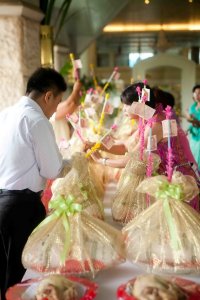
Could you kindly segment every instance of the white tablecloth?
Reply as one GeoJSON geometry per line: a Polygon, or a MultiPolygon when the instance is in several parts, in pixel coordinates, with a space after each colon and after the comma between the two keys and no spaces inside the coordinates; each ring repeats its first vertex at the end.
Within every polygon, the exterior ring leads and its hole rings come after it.
{"type": "MultiPolygon", "coordinates": [[[[115,267],[102,271],[95,277],[94,281],[99,285],[99,289],[97,297],[94,299],[99,300],[112,300],[117,299],[116,294],[117,289],[119,285],[125,283],[129,280],[138,275],[146,272],[135,265],[128,262],[124,263],[119,265],[115,267]]],[[[106,221],[112,225],[120,229],[120,226],[114,223],[111,218],[110,209],[111,197],[115,189],[115,185],[111,184],[107,188],[104,201],[106,209],[105,208],[106,216],[106,221]]],[[[41,274],[36,273],[29,270],[28,269],[23,279],[23,280],[36,277],[41,276],[41,274]]],[[[184,276],[184,275],[178,276],[200,283],[200,274],[198,275],[188,275],[184,276]]]]}

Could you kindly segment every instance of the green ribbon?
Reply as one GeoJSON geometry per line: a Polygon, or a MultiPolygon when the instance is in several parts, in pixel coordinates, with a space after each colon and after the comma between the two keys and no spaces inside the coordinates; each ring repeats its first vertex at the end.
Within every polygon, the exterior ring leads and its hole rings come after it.
{"type": "Polygon", "coordinates": [[[53,212],[43,221],[37,226],[33,232],[34,232],[39,228],[60,217],[62,220],[65,231],[65,238],[63,250],[61,254],[61,262],[64,263],[69,249],[70,243],[70,226],[68,217],[71,215],[75,215],[77,213],[81,212],[82,208],[81,204],[75,203],[75,198],[70,194],[66,197],[60,195],[55,198],[51,199],[49,203],[49,209],[53,210],[53,212]]]}
{"type": "Polygon", "coordinates": [[[169,203],[169,199],[173,199],[178,201],[182,201],[183,199],[183,193],[181,188],[180,185],[167,182],[163,182],[160,186],[157,192],[156,193],[155,197],[161,199],[165,202],[163,202],[164,211],[167,221],[169,228],[170,236],[171,240],[170,240],[172,248],[176,250],[180,249],[180,242],[179,238],[174,222],[169,203]]]}
{"type": "Polygon", "coordinates": [[[159,187],[158,192],[157,190],[155,197],[161,199],[167,199],[171,198],[177,200],[181,200],[183,198],[183,194],[181,186],[177,184],[173,184],[168,182],[163,182],[159,187]]]}

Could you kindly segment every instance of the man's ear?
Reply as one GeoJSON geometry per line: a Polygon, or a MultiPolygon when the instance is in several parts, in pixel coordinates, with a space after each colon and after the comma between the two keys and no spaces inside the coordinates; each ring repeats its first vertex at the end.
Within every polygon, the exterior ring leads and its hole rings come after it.
{"type": "Polygon", "coordinates": [[[47,91],[44,96],[45,103],[49,103],[52,99],[53,98],[53,94],[52,91],[47,91]]]}

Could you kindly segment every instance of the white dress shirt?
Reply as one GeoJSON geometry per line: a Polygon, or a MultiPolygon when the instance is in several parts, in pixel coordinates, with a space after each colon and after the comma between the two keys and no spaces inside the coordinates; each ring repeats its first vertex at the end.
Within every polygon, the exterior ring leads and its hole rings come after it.
{"type": "Polygon", "coordinates": [[[0,113],[0,189],[16,190],[29,189],[35,192],[43,190],[47,178],[53,179],[57,177],[62,169],[63,165],[62,157],[56,144],[53,128],[40,107],[35,101],[25,96],[23,96],[18,103],[13,106],[6,109],[0,113]]]}

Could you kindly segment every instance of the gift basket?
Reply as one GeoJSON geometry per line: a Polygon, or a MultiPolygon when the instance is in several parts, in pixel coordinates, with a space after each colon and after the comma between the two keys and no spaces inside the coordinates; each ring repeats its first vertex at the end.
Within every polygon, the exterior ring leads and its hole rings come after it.
{"type": "Polygon", "coordinates": [[[96,188],[97,187],[96,178],[91,170],[89,166],[89,161],[83,153],[75,153],[72,159],[72,168],[70,172],[63,178],[56,179],[53,183],[51,189],[52,189],[53,199],[58,195],[66,196],[70,194],[74,196],[76,200],[76,202],[81,204],[83,209],[93,216],[102,219],[104,218],[104,211],[102,202],[100,198],[97,193],[96,188]]]}
{"type": "Polygon", "coordinates": [[[200,192],[199,191],[194,178],[190,176],[186,176],[179,172],[174,172],[170,183],[167,177],[163,175],[147,178],[138,186],[137,191],[143,193],[147,193],[156,198],[156,202],[144,211],[136,218],[126,225],[122,230],[125,238],[126,256],[132,262],[143,266],[147,269],[162,272],[175,272],[179,273],[196,272],[200,270],[200,234],[200,215],[186,203],[188,201],[200,192]]]}
{"type": "Polygon", "coordinates": [[[194,282],[182,278],[174,277],[166,277],[155,275],[145,274],[147,275],[141,275],[137,277],[132,279],[125,284],[120,285],[117,291],[117,298],[120,300],[196,300],[200,299],[200,286],[194,282]]]}
{"type": "Polygon", "coordinates": [[[81,278],[71,277],[72,276],[67,277],[60,275],[56,274],[54,275],[48,275],[41,278],[27,280],[21,283],[15,285],[7,290],[6,297],[7,300],[93,300],[96,296],[98,287],[97,284],[86,279],[81,278]]]}
{"type": "MultiPolygon", "coordinates": [[[[149,203],[153,203],[154,200],[152,196],[147,202],[147,197],[145,194],[143,195],[136,190],[139,184],[146,178],[146,174],[148,162],[148,154],[146,153],[143,154],[143,160],[140,159],[140,154],[137,152],[133,153],[128,153],[130,159],[122,173],[118,183],[117,189],[113,199],[112,210],[112,215],[114,220],[120,223],[125,224],[127,223],[141,213],[142,211],[148,207],[149,203]]],[[[159,156],[155,154],[152,154],[153,162],[153,170],[155,170],[159,167],[160,160],[159,156]]]]}
{"type": "Polygon", "coordinates": [[[93,276],[99,271],[124,261],[124,246],[121,232],[101,220],[93,217],[82,209],[81,205],[75,201],[75,197],[71,195],[65,198],[61,195],[52,199],[50,203],[51,214],[41,223],[35,229],[30,236],[24,248],[22,256],[22,262],[25,268],[40,272],[68,274],[92,274],[93,276]]]}

